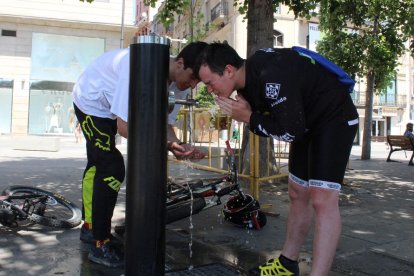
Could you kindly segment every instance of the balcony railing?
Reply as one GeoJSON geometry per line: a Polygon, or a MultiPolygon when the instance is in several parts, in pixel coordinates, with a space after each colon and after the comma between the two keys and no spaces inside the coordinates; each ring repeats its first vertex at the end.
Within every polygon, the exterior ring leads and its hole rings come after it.
{"type": "Polygon", "coordinates": [[[228,5],[227,1],[225,1],[221,0],[212,10],[211,8],[211,19],[210,17],[211,22],[215,21],[218,18],[223,18],[227,16],[228,16],[229,11],[228,10],[228,5]]]}
{"type": "MultiPolygon", "coordinates": [[[[388,106],[401,107],[405,107],[407,103],[407,96],[405,95],[400,95],[396,94],[398,95],[376,95],[374,96],[373,105],[376,106],[388,106]]],[[[351,94],[351,96],[355,105],[360,106],[364,106],[366,102],[366,99],[365,92],[361,92],[355,91],[351,94]]]]}

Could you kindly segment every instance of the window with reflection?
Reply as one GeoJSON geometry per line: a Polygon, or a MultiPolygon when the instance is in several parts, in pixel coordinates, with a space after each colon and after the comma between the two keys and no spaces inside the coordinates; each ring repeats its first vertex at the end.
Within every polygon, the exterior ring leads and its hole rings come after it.
{"type": "Polygon", "coordinates": [[[75,83],[70,83],[46,81],[33,81],[30,83],[29,114],[29,134],[51,134],[72,133],[75,127],[76,119],[73,108],[72,89],[75,83]]]}
{"type": "Polygon", "coordinates": [[[31,69],[29,93],[29,109],[28,134],[54,134],[69,133],[73,132],[76,121],[73,108],[72,90],[75,83],[80,75],[92,61],[104,53],[105,40],[101,38],[94,38],[70,36],[41,33],[33,33],[32,40],[32,50],[31,69]]]}
{"type": "Polygon", "coordinates": [[[0,119],[1,117],[0,124],[0,134],[9,134],[11,131],[12,108],[13,86],[13,80],[5,79],[0,79],[0,119]]]}

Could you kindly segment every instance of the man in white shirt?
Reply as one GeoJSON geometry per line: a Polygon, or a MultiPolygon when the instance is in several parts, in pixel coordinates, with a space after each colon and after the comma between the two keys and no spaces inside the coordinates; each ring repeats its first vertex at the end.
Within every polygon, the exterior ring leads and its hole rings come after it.
{"type": "MultiPolygon", "coordinates": [[[[125,177],[125,167],[123,156],[115,146],[115,136],[118,132],[123,137],[128,138],[128,123],[129,69],[129,49],[119,49],[104,54],[96,59],[83,73],[79,78],[73,90],[74,107],[76,116],[81,125],[86,141],[87,154],[88,162],[84,172],[82,186],[83,212],[84,223],[81,229],[80,239],[85,242],[94,243],[90,250],[88,257],[93,262],[110,267],[119,267],[123,265],[123,256],[111,240],[111,221],[116,202],[119,189],[125,177]]],[[[174,82],[178,90],[183,90],[195,87],[199,81],[194,77],[192,67],[197,56],[207,44],[203,42],[189,43],[175,58],[171,58],[169,65],[169,81],[174,82]]],[[[204,154],[188,145],[180,143],[176,136],[169,131],[168,140],[168,149],[179,159],[187,158],[192,159],[203,158],[204,154]]]]}
{"type": "MultiPolygon", "coordinates": [[[[177,116],[182,106],[181,104],[176,104],[173,109],[168,115],[168,122],[167,133],[168,141],[172,142],[176,142],[186,148],[187,148],[191,145],[185,144],[183,144],[178,138],[174,130],[174,126],[176,123],[177,116]]],[[[183,90],[179,90],[175,82],[172,82],[169,87],[169,91],[174,93],[174,98],[177,100],[185,100],[190,93],[191,93],[191,89],[190,88],[183,90]]],[[[191,160],[198,160],[202,159],[205,155],[205,154],[196,149],[195,149],[193,153],[189,158],[191,160]]],[[[176,156],[178,160],[182,158],[176,156]]]]}

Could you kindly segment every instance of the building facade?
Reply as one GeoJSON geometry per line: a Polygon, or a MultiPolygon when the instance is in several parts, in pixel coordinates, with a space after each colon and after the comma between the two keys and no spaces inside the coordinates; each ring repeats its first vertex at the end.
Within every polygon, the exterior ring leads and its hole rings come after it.
{"type": "Polygon", "coordinates": [[[107,51],[128,46],[131,42],[136,30],[135,25],[135,0],[96,0],[92,3],[82,2],[78,0],[34,0],[28,1],[20,0],[0,1],[0,134],[24,135],[31,134],[61,134],[73,132],[75,120],[72,104],[72,88],[78,77],[90,62],[100,55],[107,51]]]}

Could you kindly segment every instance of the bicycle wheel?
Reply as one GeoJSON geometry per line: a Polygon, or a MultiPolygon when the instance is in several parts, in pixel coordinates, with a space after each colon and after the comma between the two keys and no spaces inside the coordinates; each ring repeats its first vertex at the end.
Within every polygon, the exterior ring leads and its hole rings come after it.
{"type": "MultiPolygon", "coordinates": [[[[168,224],[182,219],[188,217],[193,214],[199,213],[206,205],[204,198],[194,198],[193,203],[193,209],[191,214],[191,199],[184,199],[178,202],[174,202],[173,204],[166,203],[166,224],[168,224]]],[[[125,232],[125,221],[119,225],[115,225],[114,229],[117,234],[122,236],[125,232]]]]}
{"type": "Polygon", "coordinates": [[[180,202],[169,205],[166,206],[166,224],[168,224],[182,219],[190,216],[191,215],[199,213],[206,205],[205,199],[203,198],[195,198],[192,200],[190,199],[180,202]]]}
{"type": "MultiPolygon", "coordinates": [[[[42,225],[60,228],[72,228],[78,226],[81,222],[82,215],[80,209],[73,203],[60,194],[50,192],[37,188],[26,186],[11,186],[3,191],[2,194],[11,196],[16,195],[20,196],[29,195],[44,195],[48,197],[45,204],[39,202],[33,205],[28,214],[28,219],[34,222],[42,225]]],[[[10,198],[6,200],[16,205],[19,205],[23,206],[25,199],[16,199],[10,198]]]]}

